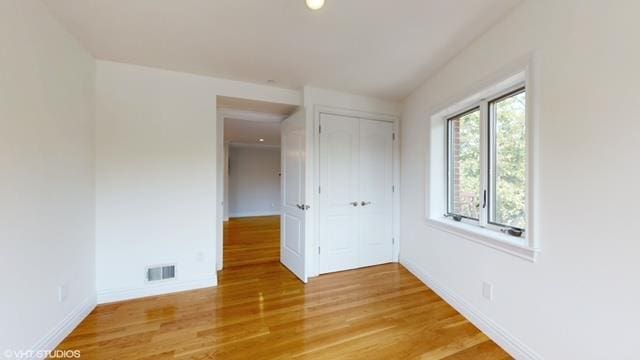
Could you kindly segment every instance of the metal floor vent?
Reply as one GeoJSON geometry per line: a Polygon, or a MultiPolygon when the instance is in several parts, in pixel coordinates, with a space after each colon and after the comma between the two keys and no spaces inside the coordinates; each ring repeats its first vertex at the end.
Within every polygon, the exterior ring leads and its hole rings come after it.
{"type": "Polygon", "coordinates": [[[148,267],[146,273],[146,278],[148,282],[166,280],[175,279],[175,275],[176,273],[175,269],[176,265],[165,265],[167,266],[148,267]]]}

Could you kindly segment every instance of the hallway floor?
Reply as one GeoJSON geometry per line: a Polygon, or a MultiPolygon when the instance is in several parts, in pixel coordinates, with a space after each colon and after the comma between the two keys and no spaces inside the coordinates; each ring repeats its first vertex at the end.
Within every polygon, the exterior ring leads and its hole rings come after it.
{"type": "Polygon", "coordinates": [[[456,311],[399,264],[391,264],[320,276],[304,285],[279,263],[279,217],[233,219],[226,225],[225,269],[219,273],[219,287],[116,303],[101,305],[65,340],[59,349],[80,349],[83,359],[387,359],[510,359],[508,355],[456,311]]]}

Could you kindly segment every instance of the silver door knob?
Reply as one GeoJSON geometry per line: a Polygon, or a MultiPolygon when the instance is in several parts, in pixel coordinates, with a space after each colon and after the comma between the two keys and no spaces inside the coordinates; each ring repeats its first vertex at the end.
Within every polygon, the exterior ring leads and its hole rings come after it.
{"type": "Polygon", "coordinates": [[[352,202],[350,202],[350,206],[351,205],[355,207],[359,206],[358,205],[358,202],[356,201],[352,202]]]}
{"type": "Polygon", "coordinates": [[[366,206],[371,204],[371,202],[367,201],[369,202],[362,201],[360,205],[362,206],[366,206]]]}

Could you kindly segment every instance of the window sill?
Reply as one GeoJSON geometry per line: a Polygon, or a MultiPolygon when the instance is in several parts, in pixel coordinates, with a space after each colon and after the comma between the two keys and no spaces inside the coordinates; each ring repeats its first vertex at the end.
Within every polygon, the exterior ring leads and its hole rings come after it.
{"type": "Polygon", "coordinates": [[[528,246],[526,238],[518,238],[495,231],[472,225],[454,221],[447,218],[442,217],[440,218],[430,218],[426,219],[427,224],[432,227],[437,229],[472,241],[518,257],[535,263],[539,249],[528,246]]]}

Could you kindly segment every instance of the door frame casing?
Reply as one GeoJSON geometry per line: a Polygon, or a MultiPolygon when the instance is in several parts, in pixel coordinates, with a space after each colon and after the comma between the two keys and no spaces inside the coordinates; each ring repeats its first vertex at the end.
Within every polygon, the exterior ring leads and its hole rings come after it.
{"type": "Polygon", "coordinates": [[[393,123],[393,132],[395,138],[393,142],[393,182],[394,190],[392,200],[392,231],[394,240],[392,258],[393,262],[399,262],[400,240],[400,151],[400,117],[393,115],[373,113],[364,111],[347,109],[322,105],[314,105],[313,110],[313,155],[312,167],[313,175],[313,184],[311,184],[313,191],[312,203],[310,216],[313,226],[311,235],[307,239],[307,261],[308,277],[314,277],[320,275],[320,255],[319,251],[320,245],[320,196],[319,192],[320,180],[320,120],[321,114],[326,114],[359,118],[376,121],[383,121],[393,123]]]}
{"type": "Polygon", "coordinates": [[[225,169],[226,165],[224,137],[224,123],[225,115],[223,110],[218,109],[216,119],[216,128],[217,132],[216,139],[216,180],[216,192],[217,196],[216,203],[217,210],[216,223],[216,270],[220,272],[223,268],[224,258],[223,250],[224,236],[224,218],[225,200],[225,169]]]}

